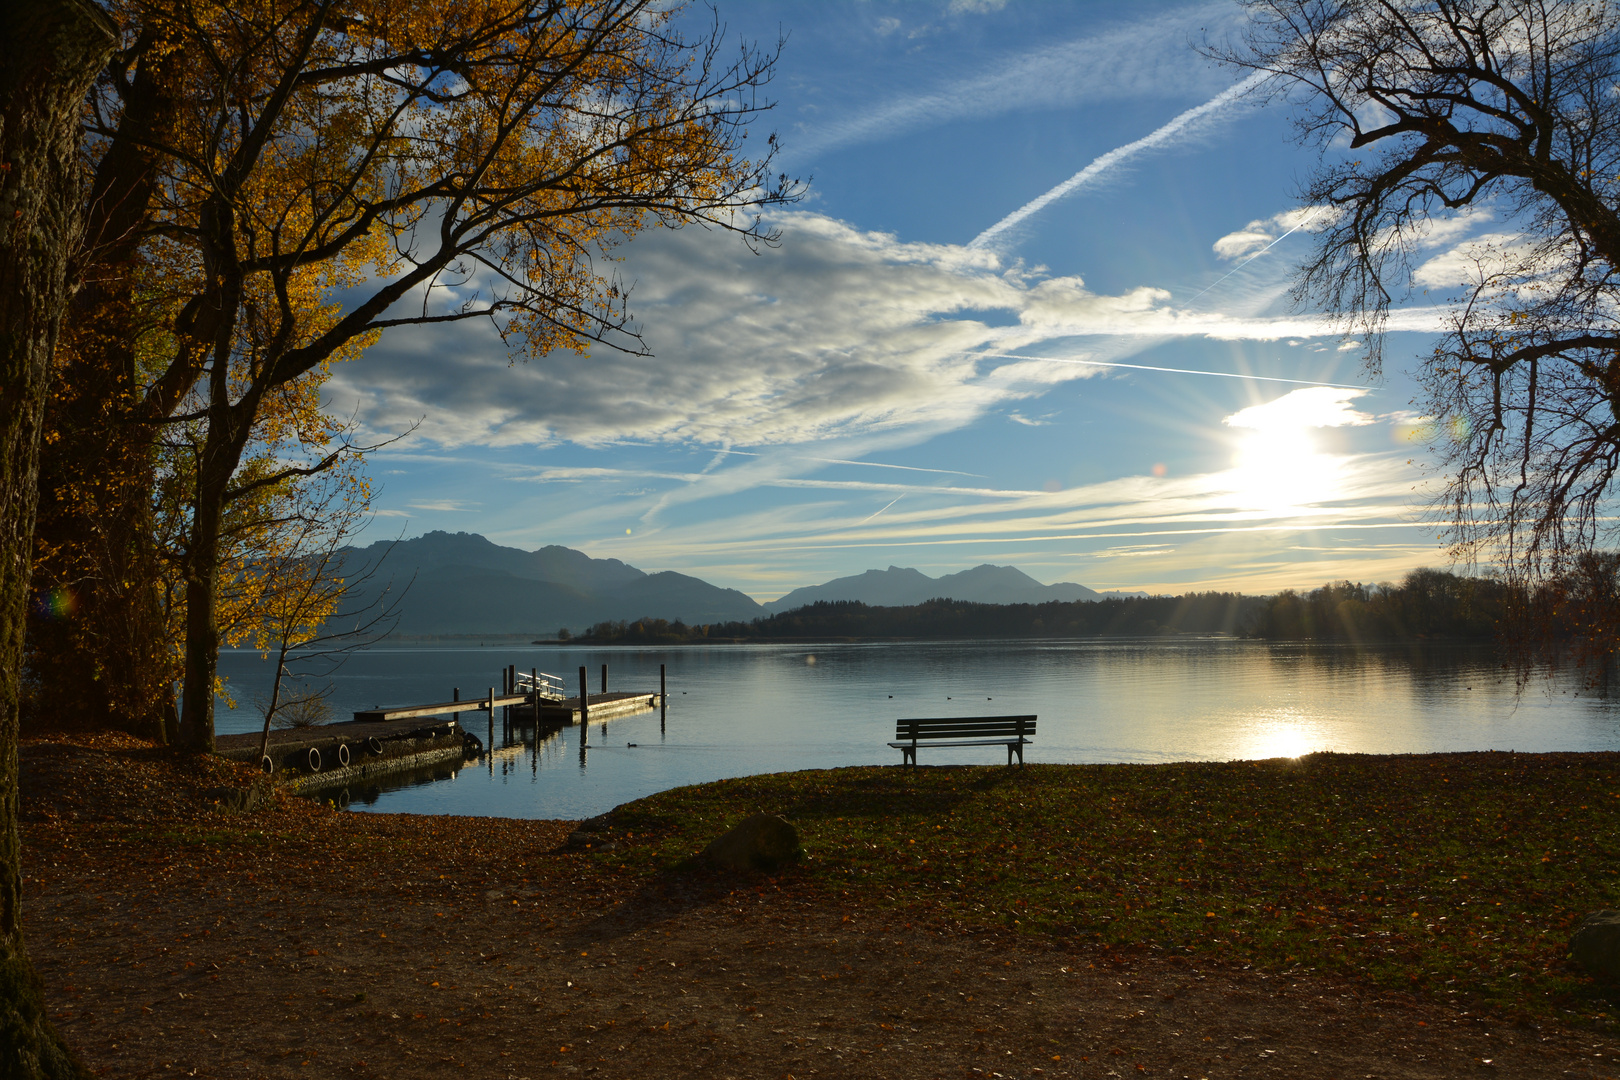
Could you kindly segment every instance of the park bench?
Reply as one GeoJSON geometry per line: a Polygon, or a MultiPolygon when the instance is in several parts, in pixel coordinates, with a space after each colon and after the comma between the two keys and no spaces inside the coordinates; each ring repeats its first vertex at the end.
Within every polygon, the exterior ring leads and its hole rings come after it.
{"type": "Polygon", "coordinates": [[[1023,747],[1031,742],[1036,728],[1036,715],[994,716],[904,719],[897,720],[896,741],[888,744],[902,751],[904,762],[916,767],[916,752],[919,746],[945,747],[1006,745],[1009,767],[1016,752],[1020,766],[1023,762],[1023,747]]]}

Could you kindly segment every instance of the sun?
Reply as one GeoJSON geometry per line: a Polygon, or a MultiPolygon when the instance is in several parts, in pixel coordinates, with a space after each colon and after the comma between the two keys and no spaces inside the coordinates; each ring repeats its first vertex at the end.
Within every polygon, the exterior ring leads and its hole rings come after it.
{"type": "Polygon", "coordinates": [[[1314,432],[1324,428],[1361,425],[1373,422],[1373,417],[1352,409],[1349,402],[1366,391],[1354,388],[1314,387],[1292,392],[1270,402],[1248,407],[1224,418],[1223,423],[1241,433],[1238,438],[1231,475],[1233,491],[1243,510],[1277,512],[1336,499],[1342,487],[1342,460],[1319,449],[1314,432]]]}
{"type": "Polygon", "coordinates": [[[1309,429],[1295,426],[1278,426],[1247,431],[1241,438],[1235,453],[1232,474],[1233,490],[1241,507],[1248,510],[1277,511],[1313,504],[1334,498],[1338,490],[1339,470],[1336,458],[1320,452],[1309,429]]]}

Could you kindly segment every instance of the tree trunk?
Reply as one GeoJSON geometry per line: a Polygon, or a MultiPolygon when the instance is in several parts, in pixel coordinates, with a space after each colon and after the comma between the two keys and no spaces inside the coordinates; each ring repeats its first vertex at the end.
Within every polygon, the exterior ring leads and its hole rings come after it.
{"type": "Polygon", "coordinates": [[[218,469],[210,469],[206,452],[200,466],[187,563],[183,700],[180,729],[181,741],[189,750],[211,754],[214,748],[214,710],[219,642],[216,603],[221,528],[223,519],[224,489],[232,470],[226,469],[222,480],[217,475],[218,469]]]}
{"type": "MultiPolygon", "coordinates": [[[[175,123],[175,55],[143,37],[136,47],[143,53],[126,93],[116,135],[100,159],[86,204],[83,280],[56,354],[57,380],[47,407],[46,430],[53,434],[41,448],[39,509],[35,528],[34,601],[29,608],[27,670],[22,723],[47,723],[63,715],[164,741],[166,713],[173,710],[173,683],[180,673],[167,640],[152,511],[154,441],[160,428],[152,421],[170,413],[189,378],[165,379],[167,394],[154,389],[143,401],[136,354],[143,323],[133,291],[139,253],[157,183],[158,146],[169,141],[175,123]]],[[[188,367],[184,354],[175,360],[176,371],[188,367]]]]}
{"type": "MultiPolygon", "coordinates": [[[[180,728],[181,741],[189,750],[211,753],[214,748],[214,704],[220,634],[216,615],[222,527],[232,478],[240,461],[250,428],[250,420],[244,420],[240,406],[234,407],[225,399],[225,379],[213,378],[216,405],[210,411],[208,432],[198,462],[197,482],[186,565],[186,628],[183,700],[180,728]]],[[[244,415],[249,418],[254,414],[250,405],[244,415]]]]}
{"type": "Polygon", "coordinates": [[[0,1078],[68,1077],[86,1075],[48,1024],[39,984],[24,952],[21,931],[21,877],[18,801],[17,705],[31,562],[41,424],[55,345],[68,294],[69,259],[79,235],[81,183],[78,147],[80,106],[95,74],[111,53],[116,36],[106,17],[87,0],[11,0],[0,6],[0,39],[11,44],[0,52],[0,1078]]]}

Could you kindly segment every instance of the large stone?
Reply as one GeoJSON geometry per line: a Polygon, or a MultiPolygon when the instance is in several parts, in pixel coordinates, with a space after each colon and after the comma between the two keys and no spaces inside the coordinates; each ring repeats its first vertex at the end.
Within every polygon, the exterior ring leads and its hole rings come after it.
{"type": "Polygon", "coordinates": [[[1620,983],[1620,910],[1606,909],[1587,916],[1570,940],[1569,949],[1575,960],[1592,975],[1620,983]]]}
{"type": "Polygon", "coordinates": [[[797,860],[801,852],[799,836],[795,827],[781,816],[761,813],[753,815],[710,843],[703,853],[705,858],[717,865],[734,870],[773,870],[797,860]]]}
{"type": "Polygon", "coordinates": [[[265,799],[265,790],[257,785],[239,787],[233,786],[211,788],[204,792],[204,800],[227,812],[247,812],[257,809],[265,799]]]}

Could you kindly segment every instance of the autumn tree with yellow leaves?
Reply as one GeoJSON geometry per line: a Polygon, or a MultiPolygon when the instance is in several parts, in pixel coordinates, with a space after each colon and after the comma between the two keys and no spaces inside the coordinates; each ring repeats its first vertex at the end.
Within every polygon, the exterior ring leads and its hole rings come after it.
{"type": "MultiPolygon", "coordinates": [[[[612,251],[644,227],[698,223],[770,242],[754,211],[796,197],[797,185],[771,173],[774,136],[746,155],[747,126],[769,105],[758,97],[775,57],[744,46],[727,58],[719,25],[694,40],[682,30],[682,11],[648,0],[551,3],[269,2],[224,5],[118,4],[127,44],[95,102],[92,131],[110,156],[122,145],[143,181],[102,184],[125,219],[136,249],[124,268],[131,314],[112,313],[158,344],[150,362],[136,353],[116,373],[103,369],[92,402],[115,413],[109,456],[117,457],[147,429],[184,421],[197,431],[182,543],[184,634],[182,739],[198,749],[210,749],[230,506],[307,475],[323,458],[243,473],[270,426],[300,424],[297,400],[335,363],[356,355],[389,328],[480,319],[493,321],[516,354],[532,359],[595,342],[640,351],[623,288],[612,274],[612,251]]],[[[152,512],[157,437],[119,474],[127,507],[152,512]]],[[[132,550],[155,531],[147,522],[130,529],[132,550]]]]}

